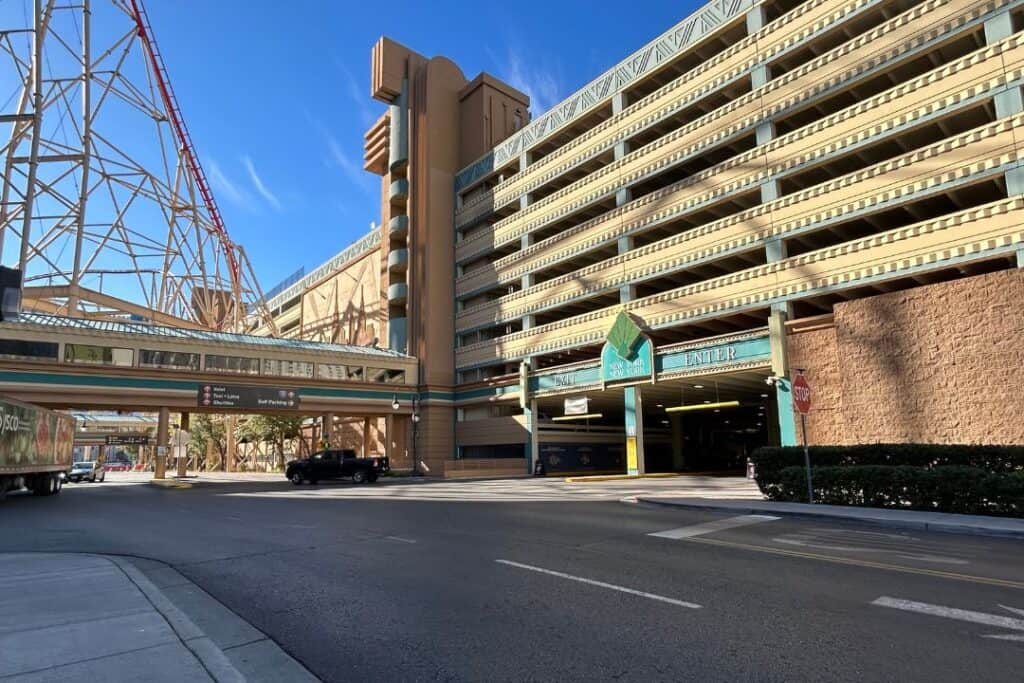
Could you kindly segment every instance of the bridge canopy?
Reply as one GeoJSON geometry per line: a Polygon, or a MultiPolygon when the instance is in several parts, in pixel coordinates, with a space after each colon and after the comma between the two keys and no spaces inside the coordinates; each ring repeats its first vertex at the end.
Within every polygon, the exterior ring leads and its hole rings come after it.
{"type": "Polygon", "coordinates": [[[406,406],[418,381],[415,357],[380,348],[170,327],[140,321],[76,318],[24,312],[0,323],[0,394],[64,408],[144,410],[159,407],[229,412],[260,412],[260,407],[312,413],[319,411],[378,415],[398,398],[406,406]],[[282,391],[293,403],[255,402],[272,390],[282,391]],[[217,387],[241,398],[226,403],[216,395],[203,403],[202,392],[217,394],[217,387]]]}

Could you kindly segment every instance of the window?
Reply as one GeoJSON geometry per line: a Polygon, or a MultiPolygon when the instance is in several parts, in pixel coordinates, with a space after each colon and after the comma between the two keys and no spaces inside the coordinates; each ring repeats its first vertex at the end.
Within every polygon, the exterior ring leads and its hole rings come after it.
{"type": "Polygon", "coordinates": [[[321,363],[317,364],[318,372],[318,377],[321,379],[339,381],[353,381],[360,382],[364,381],[364,368],[360,366],[321,363]]]}
{"type": "Polygon", "coordinates": [[[263,359],[262,366],[262,374],[269,375],[310,378],[313,378],[313,363],[301,361],[287,361],[272,359],[263,359]]]}
{"type": "Polygon", "coordinates": [[[397,384],[405,384],[405,371],[392,369],[367,367],[366,371],[370,382],[379,382],[397,384]]]}
{"type": "Polygon", "coordinates": [[[130,349],[97,346],[80,344],[66,344],[64,357],[65,362],[87,364],[125,366],[132,367],[134,360],[134,351],[130,349]]]}
{"type": "Polygon", "coordinates": [[[243,374],[254,375],[258,375],[260,368],[260,359],[256,358],[225,356],[207,354],[205,357],[205,369],[208,371],[243,374]]]}
{"type": "Polygon", "coordinates": [[[45,342],[21,340],[0,340],[0,358],[14,359],[56,361],[58,357],[59,344],[52,342],[45,342]]]}
{"type": "Polygon", "coordinates": [[[200,355],[195,353],[140,349],[139,354],[139,367],[147,367],[198,371],[200,367],[200,355]]]}

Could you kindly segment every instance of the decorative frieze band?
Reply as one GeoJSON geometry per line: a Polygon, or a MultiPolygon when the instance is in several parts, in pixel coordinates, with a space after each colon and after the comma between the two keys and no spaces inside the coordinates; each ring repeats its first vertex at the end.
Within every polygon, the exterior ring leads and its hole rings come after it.
{"type": "Polygon", "coordinates": [[[755,0],[715,0],[686,18],[656,39],[598,77],[544,114],[535,119],[483,157],[458,173],[455,179],[456,192],[504,164],[544,138],[575,120],[619,91],[670,60],[733,18],[750,9],[755,0]]]}

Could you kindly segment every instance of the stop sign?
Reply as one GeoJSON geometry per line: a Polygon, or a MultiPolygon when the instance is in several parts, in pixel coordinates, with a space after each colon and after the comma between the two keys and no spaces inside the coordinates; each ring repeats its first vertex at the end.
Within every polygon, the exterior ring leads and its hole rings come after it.
{"type": "Polygon", "coordinates": [[[795,406],[799,413],[806,414],[809,412],[811,405],[811,390],[803,374],[797,374],[792,383],[793,398],[795,406]]]}

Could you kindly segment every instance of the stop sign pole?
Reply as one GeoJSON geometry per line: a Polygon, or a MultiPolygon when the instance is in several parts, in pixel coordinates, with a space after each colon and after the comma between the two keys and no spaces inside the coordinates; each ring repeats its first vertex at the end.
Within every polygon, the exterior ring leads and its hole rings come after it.
{"type": "Polygon", "coordinates": [[[794,404],[801,417],[801,424],[804,450],[804,454],[808,499],[809,503],[814,504],[811,467],[806,429],[806,415],[811,407],[811,390],[803,373],[804,369],[796,369],[797,374],[792,383],[792,391],[794,404]]]}

